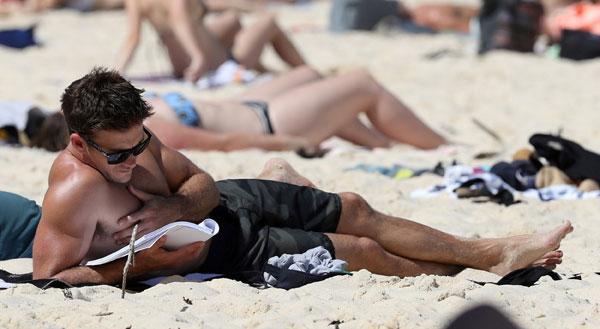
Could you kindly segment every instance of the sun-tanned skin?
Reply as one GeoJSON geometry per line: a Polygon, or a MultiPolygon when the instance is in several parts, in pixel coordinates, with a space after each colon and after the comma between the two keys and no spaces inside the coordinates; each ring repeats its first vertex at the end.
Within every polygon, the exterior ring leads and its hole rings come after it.
{"type": "Polygon", "coordinates": [[[270,81],[250,87],[245,93],[233,99],[208,102],[201,99],[192,99],[195,108],[202,120],[202,127],[191,127],[180,124],[177,116],[168,104],[159,98],[153,98],[149,100],[156,113],[145,122],[159,135],[165,144],[175,148],[228,151],[253,147],[271,150],[294,149],[318,146],[325,139],[336,136],[367,148],[388,147],[395,143],[403,143],[425,149],[432,149],[447,143],[445,139],[426,124],[405,104],[377,81],[367,70],[359,69],[325,78],[309,66],[301,66],[283,74],[270,81]],[[253,111],[249,111],[241,101],[245,100],[264,101],[268,103],[269,112],[275,135],[264,135],[261,122],[253,111]],[[365,125],[358,118],[361,113],[365,113],[371,125],[365,125]]]}
{"type": "Polygon", "coordinates": [[[243,30],[238,15],[233,12],[226,12],[220,15],[211,22],[203,22],[207,10],[200,0],[124,0],[128,19],[128,34],[117,59],[116,67],[120,72],[124,72],[130,61],[140,40],[141,25],[144,20],[149,21],[156,31],[161,41],[166,46],[175,77],[182,77],[194,83],[204,74],[216,68],[229,59],[230,54],[241,64],[247,68],[261,71],[265,70],[259,60],[266,45],[270,44],[283,61],[293,67],[305,64],[304,59],[288,37],[278,26],[272,14],[262,14],[252,26],[243,30]]]}
{"type": "MultiPolygon", "coordinates": [[[[164,146],[155,137],[146,151],[136,157],[131,157],[122,164],[110,166],[99,152],[90,147],[76,134],[72,134],[69,146],[55,160],[49,175],[49,188],[44,198],[42,219],[38,228],[34,245],[34,277],[54,277],[73,283],[101,279],[93,269],[76,266],[86,260],[107,254],[121,247],[129,235],[134,222],[140,221],[140,235],[176,219],[199,221],[217,204],[218,194],[211,177],[177,152],[164,146]]],[[[99,132],[95,139],[96,143],[110,150],[128,149],[144,138],[141,124],[126,131],[99,132]]],[[[170,265],[173,273],[181,272],[183,268],[203,262],[207,249],[195,244],[186,248],[194,251],[183,263],[170,265]]],[[[164,255],[176,260],[177,252],[164,255]]],[[[185,250],[179,249],[183,255],[185,250]]]]}
{"type": "MultiPolygon", "coordinates": [[[[71,133],[69,146],[55,160],[49,176],[49,188],[45,196],[43,206],[44,211],[35,238],[33,252],[33,278],[55,277],[69,283],[114,283],[120,281],[123,260],[96,267],[79,266],[87,259],[99,256],[117,249],[128,242],[134,224],[139,223],[140,235],[175,220],[199,221],[217,205],[219,195],[213,179],[180,153],[161,144],[158,138],[152,138],[149,147],[135,157],[132,153],[123,163],[110,165],[98,146],[108,153],[130,149],[147,139],[140,115],[130,127],[117,130],[98,130],[88,140],[76,132],[71,133]]],[[[385,215],[375,210],[357,193],[339,193],[341,204],[341,215],[335,233],[326,233],[333,243],[337,257],[347,261],[351,270],[366,268],[374,273],[404,276],[427,274],[452,275],[467,267],[484,270],[503,275],[513,270],[534,264],[551,268],[562,262],[562,252],[558,250],[561,240],[573,229],[569,221],[547,233],[489,239],[465,239],[442,232],[406,219],[385,215]]],[[[161,240],[158,244],[137,254],[131,277],[184,273],[198,268],[204,261],[211,247],[209,243],[195,243],[175,251],[167,251],[161,248],[165,241],[161,240]]],[[[280,179],[307,186],[313,184],[299,175],[285,162],[274,160],[268,163],[261,177],[280,179]]],[[[107,85],[104,81],[89,83],[74,95],[89,93],[98,100],[88,104],[113,101],[103,93],[128,84],[119,80],[115,86],[107,85]]],[[[123,99],[120,94],[112,94],[118,104],[143,104],[137,90],[123,99]]],[[[112,107],[99,107],[94,110],[110,113],[107,117],[114,121],[129,113],[114,112],[112,107]]],[[[80,115],[78,124],[89,125],[89,117],[80,115]]],[[[119,110],[129,112],[130,106],[119,106],[119,110]]],[[[115,76],[115,72],[90,74],[115,76]]],[[[128,92],[133,88],[122,89],[128,92]]]]}

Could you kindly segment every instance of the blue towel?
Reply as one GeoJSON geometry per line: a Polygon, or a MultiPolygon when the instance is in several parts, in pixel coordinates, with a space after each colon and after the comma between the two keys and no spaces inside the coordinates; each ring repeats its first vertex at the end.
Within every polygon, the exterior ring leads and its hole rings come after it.
{"type": "Polygon", "coordinates": [[[25,29],[14,29],[0,30],[0,45],[3,45],[7,47],[21,49],[31,46],[37,45],[34,35],[35,25],[25,29]]]}

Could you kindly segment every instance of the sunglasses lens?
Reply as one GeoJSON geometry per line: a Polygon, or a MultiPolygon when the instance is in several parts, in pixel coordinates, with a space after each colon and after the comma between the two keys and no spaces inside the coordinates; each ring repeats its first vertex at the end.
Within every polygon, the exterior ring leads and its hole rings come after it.
{"type": "Polygon", "coordinates": [[[131,152],[129,151],[124,151],[126,152],[121,152],[108,155],[107,159],[108,163],[108,164],[112,165],[121,163],[127,160],[131,154],[131,152]]]}

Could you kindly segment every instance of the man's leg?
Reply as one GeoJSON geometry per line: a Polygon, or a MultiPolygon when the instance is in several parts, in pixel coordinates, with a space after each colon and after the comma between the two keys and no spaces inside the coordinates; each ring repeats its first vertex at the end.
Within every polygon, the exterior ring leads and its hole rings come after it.
{"type": "Polygon", "coordinates": [[[369,238],[343,234],[325,233],[331,240],[335,249],[336,258],[344,260],[348,263],[348,270],[353,271],[365,269],[377,274],[388,275],[394,275],[403,277],[408,276],[417,276],[421,274],[446,275],[453,275],[459,273],[464,267],[456,265],[443,264],[424,261],[419,261],[398,256],[387,251],[378,243],[374,240],[369,238]]]}
{"type": "MultiPolygon", "coordinates": [[[[490,239],[466,239],[457,237],[411,221],[382,214],[372,209],[364,199],[355,193],[341,193],[342,207],[341,217],[337,228],[336,233],[369,238],[377,242],[382,248],[395,255],[415,260],[463,266],[489,271],[500,275],[504,275],[513,270],[534,264],[539,265],[553,266],[561,262],[562,252],[557,250],[562,239],[572,231],[572,225],[568,222],[545,234],[536,234],[490,239]]],[[[359,267],[364,264],[354,264],[359,267]]]]}
{"type": "Polygon", "coordinates": [[[305,186],[309,187],[316,188],[314,184],[307,178],[301,175],[286,161],[280,158],[273,158],[268,160],[265,164],[261,173],[256,178],[260,179],[277,181],[300,186],[305,186]]]}

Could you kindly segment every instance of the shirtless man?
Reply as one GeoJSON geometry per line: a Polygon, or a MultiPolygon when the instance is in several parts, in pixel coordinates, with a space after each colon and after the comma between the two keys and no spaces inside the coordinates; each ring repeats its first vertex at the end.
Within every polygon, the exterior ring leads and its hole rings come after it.
{"type": "Polygon", "coordinates": [[[227,180],[214,183],[210,176],[181,154],[164,146],[141,123],[152,113],[140,96],[141,90],[136,89],[116,73],[97,69],[68,86],[62,98],[62,108],[71,133],[69,146],[55,160],[49,176],[49,188],[44,199],[42,217],[36,233],[33,249],[33,278],[54,277],[69,283],[114,283],[120,280],[123,260],[95,267],[80,266],[85,260],[109,253],[127,243],[134,224],[138,223],[142,234],[175,220],[200,220],[208,215],[219,223],[221,232],[206,243],[199,242],[174,251],[167,251],[161,248],[164,241],[138,254],[130,276],[180,273],[191,271],[229,274],[261,268],[269,257],[286,253],[298,253],[322,245],[336,257],[348,261],[350,270],[367,269],[378,274],[407,276],[429,274],[452,275],[467,266],[503,275],[513,270],[534,264],[552,267],[561,262],[563,253],[558,250],[561,240],[573,229],[569,221],[547,233],[492,239],[468,239],[456,237],[408,220],[385,215],[372,209],[365,200],[355,193],[329,193],[313,188],[266,180],[227,180]]]}
{"type": "Polygon", "coordinates": [[[204,23],[206,9],[200,0],[125,0],[128,23],[128,35],[117,59],[117,70],[123,74],[139,42],[142,21],[147,19],[155,29],[166,48],[176,77],[182,77],[191,82],[196,82],[202,75],[217,68],[232,57],[246,68],[261,71],[265,70],[260,61],[260,57],[266,45],[271,44],[276,52],[284,62],[293,67],[304,65],[305,61],[290,40],[275,22],[274,16],[267,14],[261,16],[254,25],[246,29],[242,29],[237,14],[230,12],[223,13],[212,22],[204,23]]]}

